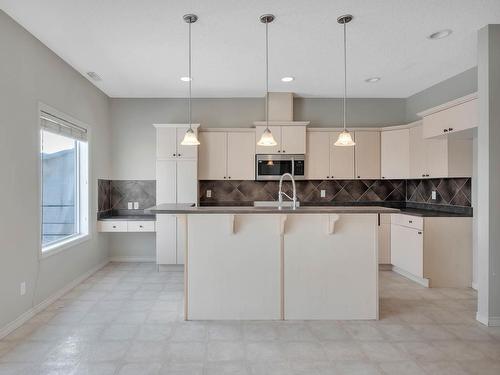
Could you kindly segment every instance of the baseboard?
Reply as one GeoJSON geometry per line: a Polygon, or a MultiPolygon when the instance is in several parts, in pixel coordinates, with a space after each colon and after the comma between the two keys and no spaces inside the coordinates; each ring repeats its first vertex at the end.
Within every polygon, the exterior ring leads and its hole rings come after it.
{"type": "Polygon", "coordinates": [[[419,277],[408,272],[396,266],[392,266],[392,270],[397,273],[404,277],[405,277],[423,286],[428,288],[429,286],[429,279],[419,277]]]}
{"type": "Polygon", "coordinates": [[[119,256],[115,257],[111,257],[109,262],[155,262],[157,257],[153,256],[149,257],[129,256],[119,256]]]}
{"type": "Polygon", "coordinates": [[[500,325],[500,316],[496,316],[490,317],[484,315],[477,312],[476,315],[476,320],[483,324],[487,326],[494,327],[499,327],[500,325]]]}
{"type": "Polygon", "coordinates": [[[64,287],[57,291],[53,294],[21,315],[13,321],[9,323],[5,326],[0,329],[0,340],[6,336],[26,322],[40,312],[47,308],[51,304],[67,293],[89,277],[109,263],[109,260],[106,260],[85,273],[74,280],[64,287]]]}
{"type": "Polygon", "coordinates": [[[158,271],[162,271],[179,272],[183,272],[184,270],[184,265],[180,264],[173,264],[169,265],[159,265],[158,267],[158,271]]]}
{"type": "Polygon", "coordinates": [[[392,271],[393,267],[391,264],[379,264],[379,271],[392,271]]]}
{"type": "Polygon", "coordinates": [[[472,282],[471,286],[472,288],[473,289],[477,291],[478,289],[478,284],[476,282],[472,282]]]}

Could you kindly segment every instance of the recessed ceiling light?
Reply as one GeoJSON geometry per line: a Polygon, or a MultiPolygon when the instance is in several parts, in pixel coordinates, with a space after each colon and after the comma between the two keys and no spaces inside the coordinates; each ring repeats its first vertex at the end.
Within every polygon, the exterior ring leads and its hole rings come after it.
{"type": "Polygon", "coordinates": [[[189,76],[184,76],[179,79],[184,82],[188,82],[192,80],[189,76]]]}
{"type": "Polygon", "coordinates": [[[365,82],[370,83],[375,83],[381,80],[381,78],[379,77],[372,77],[365,79],[365,82]]]}
{"type": "Polygon", "coordinates": [[[281,78],[281,81],[284,82],[290,82],[294,81],[295,78],[290,76],[285,77],[281,78]]]}
{"type": "Polygon", "coordinates": [[[102,78],[95,72],[91,72],[93,71],[85,73],[93,80],[96,81],[102,81],[102,78]]]}
{"type": "Polygon", "coordinates": [[[450,29],[445,29],[433,33],[428,36],[429,39],[434,40],[441,39],[447,37],[452,34],[452,30],[450,29]]]}

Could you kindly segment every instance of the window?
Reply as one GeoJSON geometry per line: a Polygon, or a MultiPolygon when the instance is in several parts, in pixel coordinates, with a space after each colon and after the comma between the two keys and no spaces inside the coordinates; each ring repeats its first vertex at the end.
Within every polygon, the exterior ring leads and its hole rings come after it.
{"type": "Polygon", "coordinates": [[[40,131],[41,187],[41,238],[42,252],[46,252],[85,236],[88,234],[88,157],[87,130],[81,127],[45,111],[41,111],[40,120],[41,127],[40,131]]]}

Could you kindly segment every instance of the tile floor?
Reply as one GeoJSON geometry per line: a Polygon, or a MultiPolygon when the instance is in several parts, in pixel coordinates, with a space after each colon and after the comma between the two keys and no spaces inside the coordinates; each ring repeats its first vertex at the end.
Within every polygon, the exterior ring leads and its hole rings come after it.
{"type": "Polygon", "coordinates": [[[182,322],[183,274],[179,272],[155,272],[153,264],[129,264],[111,263],[0,342],[0,374],[58,374],[71,375],[138,374],[142,375],[165,374],[213,375],[330,374],[433,374],[459,375],[464,374],[500,374],[500,328],[486,328],[474,320],[476,300],[475,291],[468,289],[425,289],[391,272],[380,272],[381,321],[348,322],[323,321],[307,322],[182,322]]]}

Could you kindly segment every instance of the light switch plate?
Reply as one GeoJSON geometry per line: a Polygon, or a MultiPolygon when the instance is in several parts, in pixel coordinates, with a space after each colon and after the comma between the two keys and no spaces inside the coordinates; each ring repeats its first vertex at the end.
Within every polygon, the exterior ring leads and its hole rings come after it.
{"type": "Polygon", "coordinates": [[[212,192],[209,188],[206,192],[206,196],[207,198],[211,198],[212,196],[212,192]]]}
{"type": "Polygon", "coordinates": [[[320,196],[321,198],[325,198],[326,196],[326,190],[322,190],[324,189],[320,190],[320,196]]]}
{"type": "Polygon", "coordinates": [[[129,209],[133,209],[133,202],[128,202],[127,205],[128,210],[129,209]]]}
{"type": "Polygon", "coordinates": [[[139,202],[134,202],[134,209],[139,209],[139,202]]]}
{"type": "Polygon", "coordinates": [[[432,200],[436,200],[437,198],[437,194],[435,190],[434,189],[431,193],[431,198],[432,200]]]}

